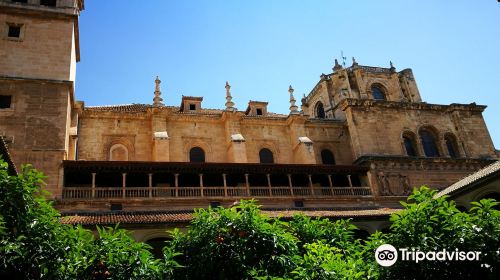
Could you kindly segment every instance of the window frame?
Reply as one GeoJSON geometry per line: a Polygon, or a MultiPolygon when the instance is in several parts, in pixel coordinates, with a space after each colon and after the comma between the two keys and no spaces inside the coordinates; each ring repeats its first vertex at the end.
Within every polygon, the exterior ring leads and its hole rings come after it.
{"type": "Polygon", "coordinates": [[[0,102],[3,96],[4,97],[8,98],[8,101],[9,107],[2,107],[1,105],[1,101],[0,104],[0,110],[8,110],[13,109],[13,97],[12,95],[8,95],[0,94],[0,102]]]}
{"type": "Polygon", "coordinates": [[[327,148],[323,149],[322,149],[320,153],[321,158],[321,162],[324,166],[326,164],[331,165],[335,165],[336,163],[335,157],[333,152],[329,149],[325,149],[327,148]],[[328,156],[331,156],[332,163],[329,163],[325,162],[328,156]]]}
{"type": "Polygon", "coordinates": [[[402,145],[406,156],[412,157],[416,157],[420,154],[418,150],[417,145],[416,137],[414,133],[410,131],[404,131],[402,134],[402,145]],[[414,153],[408,152],[410,147],[413,152],[414,153]]]}
{"type": "Polygon", "coordinates": [[[320,101],[318,101],[315,106],[315,117],[319,119],[325,119],[326,117],[326,112],[325,112],[323,103],[320,101]]]}
{"type": "Polygon", "coordinates": [[[378,101],[385,101],[387,100],[387,96],[386,91],[383,87],[377,84],[372,84],[374,85],[371,85],[370,89],[373,100],[378,101]],[[376,98],[375,92],[378,92],[381,96],[383,98],[376,98]]]}
{"type": "Polygon", "coordinates": [[[50,0],[40,0],[40,5],[46,7],[57,7],[57,2],[59,1],[55,0],[51,0],[55,3],[53,5],[43,4],[41,3],[44,1],[52,1],[50,0]]]}
{"type": "Polygon", "coordinates": [[[454,134],[448,133],[446,135],[445,133],[444,139],[445,145],[447,149],[448,156],[452,158],[459,158],[461,157],[461,153],[460,153],[457,139],[454,134]],[[451,153],[450,151],[451,149],[451,153]]]}
{"type": "Polygon", "coordinates": [[[264,164],[273,164],[275,163],[274,154],[269,148],[261,148],[259,151],[259,163],[264,164]]]}
{"type": "Polygon", "coordinates": [[[198,146],[193,146],[189,151],[189,162],[194,163],[205,163],[206,161],[206,154],[204,149],[198,146]]]}
{"type": "Polygon", "coordinates": [[[3,36],[5,40],[12,41],[20,42],[24,40],[26,25],[22,23],[5,22],[3,33],[4,33],[4,36],[3,36]],[[12,37],[10,36],[11,28],[19,28],[19,36],[17,37],[12,37]]]}
{"type": "Polygon", "coordinates": [[[109,150],[109,161],[129,161],[130,159],[130,153],[128,147],[127,148],[124,144],[118,143],[112,144],[109,150]],[[125,152],[125,160],[122,160],[114,159],[113,154],[114,151],[118,149],[123,149],[125,152]]]}
{"type": "Polygon", "coordinates": [[[439,146],[438,135],[432,130],[428,128],[421,128],[419,131],[419,135],[424,153],[425,156],[431,158],[436,157],[440,157],[441,155],[441,151],[439,150],[439,146]],[[424,135],[428,136],[431,138],[424,137],[424,135]],[[428,141],[431,140],[433,141],[428,141]]]}

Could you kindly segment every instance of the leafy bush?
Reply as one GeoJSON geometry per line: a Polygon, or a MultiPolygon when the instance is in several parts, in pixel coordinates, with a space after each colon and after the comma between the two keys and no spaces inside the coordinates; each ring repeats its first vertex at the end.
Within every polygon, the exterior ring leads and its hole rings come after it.
{"type": "MultiPolygon", "coordinates": [[[[334,246],[343,250],[347,250],[352,246],[354,231],[358,228],[348,220],[343,220],[343,219],[334,221],[324,218],[312,218],[301,214],[299,215],[295,215],[292,220],[288,224],[288,228],[298,239],[300,241],[301,247],[312,243],[320,241],[331,246],[334,246]]],[[[306,250],[302,250],[303,253],[306,250]]]]}
{"type": "Polygon", "coordinates": [[[196,209],[193,220],[186,233],[175,229],[172,233],[173,240],[163,248],[164,260],[154,259],[147,244],[135,242],[126,231],[118,228],[97,228],[97,234],[81,227],[60,224],[60,215],[45,198],[40,188],[43,184],[43,176],[29,165],[22,168],[21,175],[9,177],[6,164],[0,160],[0,279],[276,279],[431,279],[442,277],[457,279],[493,279],[500,274],[500,211],[493,210],[498,203],[492,200],[473,202],[469,212],[461,212],[444,197],[434,199],[435,192],[425,187],[415,190],[406,202],[401,202],[405,209],[392,215],[391,233],[385,234],[377,232],[365,240],[354,239],[354,227],[349,220],[314,219],[301,215],[294,216],[288,223],[262,215],[255,201],[243,201],[233,208],[196,209]],[[381,267],[375,262],[374,253],[377,247],[387,242],[398,248],[406,248],[424,251],[454,250],[482,252],[480,262],[426,261],[419,262],[399,261],[391,267],[381,267]]]}
{"type": "Polygon", "coordinates": [[[23,167],[21,173],[17,176],[8,176],[7,171],[7,165],[0,160],[0,279],[170,279],[177,264],[172,258],[177,254],[166,249],[165,261],[154,259],[147,244],[135,242],[126,231],[116,228],[97,228],[98,238],[90,231],[79,226],[74,227],[60,223],[60,215],[45,198],[40,190],[43,183],[43,175],[28,165],[23,167]]]}
{"type": "Polygon", "coordinates": [[[174,250],[183,253],[176,259],[185,267],[176,271],[176,279],[244,279],[249,278],[253,270],[265,271],[266,275],[282,275],[294,268],[293,257],[298,251],[297,241],[292,234],[286,231],[283,223],[260,214],[258,207],[254,201],[242,201],[239,205],[231,208],[201,209],[195,210],[195,214],[187,233],[183,233],[178,230],[172,232],[173,239],[170,244],[174,250]]]}
{"type": "Polygon", "coordinates": [[[439,277],[449,277],[455,279],[487,279],[500,274],[500,212],[492,208],[499,203],[487,199],[472,203],[473,206],[468,213],[459,211],[453,201],[447,201],[446,197],[434,198],[436,191],[422,186],[419,190],[415,190],[408,199],[411,203],[402,203],[405,209],[392,215],[391,219],[392,223],[391,232],[388,237],[388,242],[398,248],[407,248],[422,251],[438,251],[442,250],[477,251],[481,252],[480,262],[470,261],[423,261],[418,263],[406,261],[398,261],[394,266],[382,270],[383,277],[390,279],[431,279],[439,277]]]}

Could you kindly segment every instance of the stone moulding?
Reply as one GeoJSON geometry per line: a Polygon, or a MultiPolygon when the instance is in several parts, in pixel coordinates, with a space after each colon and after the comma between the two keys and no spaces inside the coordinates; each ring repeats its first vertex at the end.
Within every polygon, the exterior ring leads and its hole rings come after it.
{"type": "Polygon", "coordinates": [[[468,104],[460,104],[454,103],[449,105],[431,104],[424,102],[418,102],[414,103],[410,102],[380,101],[377,101],[369,99],[357,99],[349,98],[343,100],[340,105],[342,110],[345,111],[349,107],[355,108],[353,107],[367,108],[372,107],[388,109],[398,109],[421,110],[428,110],[444,112],[462,111],[483,112],[487,106],[483,105],[478,105],[474,103],[468,104]]]}

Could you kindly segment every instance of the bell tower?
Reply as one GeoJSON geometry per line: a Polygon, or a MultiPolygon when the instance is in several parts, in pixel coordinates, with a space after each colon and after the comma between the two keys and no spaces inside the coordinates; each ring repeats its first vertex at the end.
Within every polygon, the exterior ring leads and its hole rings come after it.
{"type": "Polygon", "coordinates": [[[55,197],[59,196],[61,183],[60,168],[62,160],[74,158],[73,152],[75,143],[77,117],[74,108],[74,86],[76,74],[76,63],[80,60],[78,18],[80,13],[84,8],[84,0],[0,0],[0,134],[5,136],[14,161],[18,167],[29,162],[47,175],[47,189],[55,197]]]}

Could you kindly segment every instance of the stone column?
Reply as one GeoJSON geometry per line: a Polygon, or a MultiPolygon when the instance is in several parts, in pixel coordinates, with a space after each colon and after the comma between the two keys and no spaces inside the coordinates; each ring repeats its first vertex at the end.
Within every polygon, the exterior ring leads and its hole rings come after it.
{"type": "Polygon", "coordinates": [[[177,174],[174,174],[175,182],[175,197],[178,197],[179,190],[178,183],[178,178],[179,174],[175,173],[177,174]]]}
{"type": "Polygon", "coordinates": [[[92,191],[92,198],[95,198],[95,190],[96,184],[95,186],[96,178],[96,173],[91,173],[92,175],[92,187],[91,185],[92,191]]]}
{"type": "Polygon", "coordinates": [[[153,146],[152,153],[153,153],[152,157],[154,161],[170,161],[169,150],[169,138],[163,137],[155,137],[153,140],[153,146]]]}
{"type": "Polygon", "coordinates": [[[245,175],[245,179],[246,185],[247,196],[250,196],[251,195],[250,192],[249,178],[249,174],[243,174],[245,175]]]}
{"type": "Polygon", "coordinates": [[[293,196],[294,196],[293,186],[292,181],[291,174],[287,174],[289,185],[292,197],[293,196]]]}
{"type": "Polygon", "coordinates": [[[329,185],[331,192],[332,197],[334,194],[333,183],[332,178],[330,174],[326,175],[328,176],[329,185]]]}
{"type": "Polygon", "coordinates": [[[351,191],[351,195],[354,195],[354,192],[351,179],[351,175],[347,175],[348,180],[350,189],[351,191]]]}
{"type": "Polygon", "coordinates": [[[224,194],[225,197],[229,196],[228,195],[227,185],[226,178],[226,174],[222,174],[223,178],[224,194]]]}
{"type": "Polygon", "coordinates": [[[149,198],[152,198],[152,185],[153,175],[154,174],[150,173],[148,175],[148,186],[149,194],[149,198]]]}
{"type": "Polygon", "coordinates": [[[269,194],[271,196],[273,196],[272,192],[272,188],[271,183],[270,174],[266,174],[268,184],[269,194]]]}
{"type": "Polygon", "coordinates": [[[201,197],[204,197],[204,193],[203,178],[203,173],[202,175],[200,172],[199,177],[200,191],[201,197]]]}
{"type": "Polygon", "coordinates": [[[122,173],[122,197],[125,198],[126,196],[126,179],[127,173],[122,173]]]}
{"type": "Polygon", "coordinates": [[[314,192],[312,180],[312,176],[313,175],[309,174],[308,175],[309,186],[311,191],[311,195],[315,196],[314,195],[314,192]]]}

